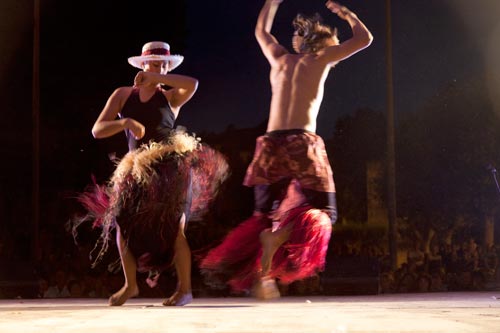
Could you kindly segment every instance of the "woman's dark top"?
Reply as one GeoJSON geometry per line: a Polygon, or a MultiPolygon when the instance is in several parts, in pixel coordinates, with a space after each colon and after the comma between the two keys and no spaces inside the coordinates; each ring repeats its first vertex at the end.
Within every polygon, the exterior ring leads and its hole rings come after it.
{"type": "Polygon", "coordinates": [[[135,150],[142,144],[150,141],[159,142],[168,138],[175,121],[175,115],[171,109],[167,99],[159,88],[152,97],[146,102],[141,102],[139,95],[139,88],[134,87],[131,94],[125,103],[120,114],[120,118],[131,118],[139,122],[145,126],[145,135],[141,140],[136,140],[132,132],[128,129],[125,131],[128,143],[129,151],[135,150]]]}

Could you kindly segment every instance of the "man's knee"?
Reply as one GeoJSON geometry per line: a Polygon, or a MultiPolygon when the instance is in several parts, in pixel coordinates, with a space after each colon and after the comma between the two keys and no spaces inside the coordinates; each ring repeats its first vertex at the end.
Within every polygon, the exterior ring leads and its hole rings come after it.
{"type": "Polygon", "coordinates": [[[254,218],[259,221],[263,225],[267,228],[273,227],[272,226],[272,222],[271,213],[267,212],[257,211],[259,210],[254,210],[253,215],[254,218]]]}
{"type": "Polygon", "coordinates": [[[322,192],[311,190],[303,190],[303,191],[309,204],[313,207],[319,209],[328,215],[333,225],[337,221],[337,212],[336,197],[334,192],[322,192]]]}
{"type": "Polygon", "coordinates": [[[286,190],[290,181],[289,179],[284,179],[280,182],[269,185],[256,185],[254,188],[255,210],[262,213],[268,214],[277,208],[283,199],[286,193],[286,190]]]}
{"type": "Polygon", "coordinates": [[[328,208],[330,207],[324,207],[326,208],[321,208],[322,211],[328,215],[330,219],[332,224],[333,224],[336,222],[337,218],[337,209],[334,207],[328,208]]]}

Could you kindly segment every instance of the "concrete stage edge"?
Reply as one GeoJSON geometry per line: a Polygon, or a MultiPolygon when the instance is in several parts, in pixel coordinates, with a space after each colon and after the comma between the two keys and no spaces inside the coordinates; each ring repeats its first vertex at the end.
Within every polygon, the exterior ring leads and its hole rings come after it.
{"type": "Polygon", "coordinates": [[[163,332],[292,332],[337,333],[372,332],[463,332],[500,333],[500,291],[494,292],[463,292],[353,296],[284,297],[276,300],[264,302],[249,298],[198,298],[185,307],[165,307],[161,305],[162,299],[134,298],[121,307],[108,307],[106,299],[31,299],[0,300],[0,333],[18,332],[23,333],[96,332],[146,332],[150,333],[163,332]]]}

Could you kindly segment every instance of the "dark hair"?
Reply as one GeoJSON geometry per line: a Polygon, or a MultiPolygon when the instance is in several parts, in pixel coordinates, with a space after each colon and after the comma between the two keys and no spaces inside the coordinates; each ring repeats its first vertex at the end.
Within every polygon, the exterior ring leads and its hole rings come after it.
{"type": "Polygon", "coordinates": [[[313,53],[325,48],[325,40],[337,37],[337,29],[323,24],[321,16],[317,13],[310,17],[305,16],[302,14],[298,14],[293,21],[292,25],[299,36],[303,37],[302,45],[300,45],[300,52],[309,53],[313,53]]]}

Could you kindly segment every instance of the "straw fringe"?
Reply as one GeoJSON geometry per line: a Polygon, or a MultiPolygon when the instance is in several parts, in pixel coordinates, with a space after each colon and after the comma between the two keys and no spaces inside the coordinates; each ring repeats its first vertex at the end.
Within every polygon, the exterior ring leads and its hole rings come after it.
{"type": "Polygon", "coordinates": [[[200,147],[200,138],[185,132],[180,132],[176,131],[172,136],[167,144],[153,142],[143,145],[138,149],[127,154],[118,164],[111,178],[111,183],[114,184],[125,178],[130,174],[138,185],[148,185],[151,180],[155,178],[150,176],[156,174],[153,167],[155,162],[162,160],[164,156],[174,153],[180,155],[184,155],[197,149],[200,147]]]}

